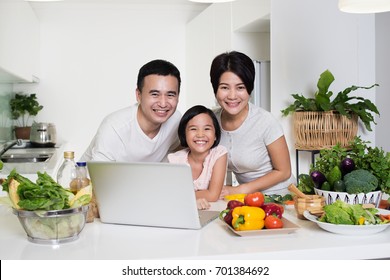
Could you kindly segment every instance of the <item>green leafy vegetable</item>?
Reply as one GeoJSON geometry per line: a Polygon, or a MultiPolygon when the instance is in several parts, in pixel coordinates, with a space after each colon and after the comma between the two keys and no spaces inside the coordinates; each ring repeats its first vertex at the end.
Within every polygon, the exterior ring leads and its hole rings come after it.
{"type": "Polygon", "coordinates": [[[320,221],[335,224],[340,224],[353,225],[355,224],[350,215],[343,205],[338,202],[342,202],[338,199],[335,203],[328,205],[324,205],[324,210],[325,214],[320,218],[320,221]]]}
{"type": "Polygon", "coordinates": [[[306,174],[300,174],[298,177],[298,183],[297,188],[301,191],[306,194],[314,194],[314,183],[312,180],[310,175],[306,174]]]}
{"type": "Polygon", "coordinates": [[[3,184],[3,190],[8,192],[10,183],[12,179],[18,181],[19,185],[17,189],[17,193],[20,199],[18,205],[25,210],[60,210],[69,208],[69,201],[74,195],[55,182],[46,172],[42,173],[38,172],[38,178],[36,183],[34,183],[30,180],[17,173],[15,169],[13,169],[3,184]]]}
{"type": "Polygon", "coordinates": [[[324,222],[335,224],[356,225],[368,225],[386,223],[380,219],[377,215],[378,211],[376,208],[369,208],[365,209],[361,204],[348,204],[340,200],[338,200],[333,203],[328,205],[325,205],[323,209],[325,213],[320,217],[319,221],[324,222]]]}

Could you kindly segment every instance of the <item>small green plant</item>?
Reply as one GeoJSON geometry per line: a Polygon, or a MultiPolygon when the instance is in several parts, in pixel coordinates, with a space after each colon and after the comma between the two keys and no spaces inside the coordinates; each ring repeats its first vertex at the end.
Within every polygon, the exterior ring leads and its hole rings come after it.
{"type": "Polygon", "coordinates": [[[336,111],[342,115],[351,118],[352,113],[355,113],[361,120],[368,131],[372,131],[371,127],[371,123],[376,124],[372,113],[379,114],[377,107],[369,100],[361,97],[353,96],[349,96],[350,93],[358,89],[370,89],[376,86],[380,86],[378,84],[374,84],[368,87],[355,86],[351,86],[338,93],[332,101],[331,99],[333,92],[328,89],[335,79],[332,73],[328,69],[321,74],[317,84],[318,90],[315,92],[314,97],[308,98],[299,94],[292,94],[292,96],[295,100],[293,104],[289,105],[288,107],[281,111],[284,117],[296,111],[336,111]],[[351,101],[357,101],[352,104],[351,101]]]}
{"type": "Polygon", "coordinates": [[[24,127],[28,126],[30,123],[30,117],[36,116],[44,107],[38,103],[37,98],[35,93],[27,95],[16,93],[14,97],[10,101],[11,114],[11,118],[16,121],[17,126],[24,127]]]}

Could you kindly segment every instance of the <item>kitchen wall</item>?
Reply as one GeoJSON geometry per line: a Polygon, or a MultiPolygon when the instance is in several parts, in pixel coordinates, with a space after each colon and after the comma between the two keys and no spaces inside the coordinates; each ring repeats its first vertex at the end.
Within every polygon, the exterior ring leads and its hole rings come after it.
{"type": "Polygon", "coordinates": [[[390,69],[390,57],[389,53],[390,45],[390,35],[389,31],[390,21],[390,12],[376,14],[375,20],[375,35],[376,47],[375,51],[376,55],[376,67],[375,69],[377,82],[380,86],[377,88],[376,103],[381,116],[377,120],[375,139],[377,145],[390,152],[390,132],[388,128],[390,120],[390,81],[389,77],[390,69]]]}
{"type": "Polygon", "coordinates": [[[186,94],[185,90],[187,78],[185,74],[185,32],[186,24],[196,14],[182,6],[138,4],[128,5],[123,1],[101,4],[63,2],[39,4],[34,4],[41,28],[41,68],[40,83],[35,85],[16,85],[14,90],[33,90],[38,93],[38,97],[44,107],[37,117],[38,121],[52,122],[56,124],[59,140],[69,143],[68,148],[76,151],[76,160],[80,157],[93,137],[103,117],[112,112],[136,102],[135,92],[138,69],[145,63],[153,59],[160,58],[173,62],[182,72],[182,91],[180,97],[179,110],[184,111],[186,102],[186,94]]]}
{"type": "MultiPolygon", "coordinates": [[[[306,0],[272,0],[271,5],[271,88],[272,92],[271,101],[272,110],[280,119],[286,132],[292,159],[292,163],[295,169],[295,155],[292,126],[292,117],[284,118],[277,114],[292,101],[290,94],[295,93],[301,93],[307,95],[315,91],[319,74],[327,68],[334,74],[335,80],[330,89],[336,93],[353,84],[367,86],[376,83],[384,85],[389,82],[381,76],[376,76],[376,61],[383,58],[375,56],[375,14],[351,14],[340,12],[337,5],[338,0],[322,0],[318,1],[306,0]]],[[[379,128],[374,126],[372,134],[366,131],[359,125],[359,133],[363,139],[371,141],[375,145],[375,131],[379,128]]],[[[375,95],[378,89],[368,91],[354,92],[376,102],[375,95]]],[[[299,170],[303,172],[307,170],[310,154],[300,156],[300,163],[306,168],[299,170]]],[[[381,70],[388,75],[388,66],[386,70],[381,70]]],[[[382,125],[383,133],[388,134],[388,130],[384,130],[382,125]]],[[[381,93],[388,101],[388,95],[381,93]]],[[[388,25],[382,28],[388,29],[388,25]]]]}
{"type": "MultiPolygon", "coordinates": [[[[76,151],[76,158],[80,157],[92,138],[102,118],[111,112],[135,102],[136,75],[140,66],[149,60],[156,58],[165,58],[176,64],[182,71],[183,82],[179,110],[183,111],[188,107],[186,93],[187,81],[192,78],[186,75],[185,43],[186,25],[195,15],[185,10],[175,9],[170,6],[141,4],[131,7],[124,4],[79,5],[62,3],[61,5],[54,4],[35,5],[41,28],[41,68],[40,83],[35,85],[15,85],[15,91],[28,87],[28,91],[35,91],[45,108],[38,116],[38,120],[54,122],[57,126],[59,138],[71,144],[70,148],[76,151]]],[[[271,70],[271,110],[283,125],[291,152],[291,160],[295,171],[295,158],[294,143],[291,128],[292,117],[283,118],[279,112],[291,102],[291,93],[308,93],[314,91],[320,73],[326,69],[330,69],[337,79],[331,86],[337,91],[353,84],[368,85],[377,82],[382,85],[387,83],[386,79],[376,74],[376,69],[375,56],[375,15],[358,15],[342,13],[337,9],[337,0],[271,0],[271,38],[270,49],[272,65],[271,70]]],[[[368,133],[361,128],[358,133],[375,144],[375,133],[368,133]]],[[[239,36],[235,36],[233,45],[240,46],[239,36]]],[[[363,95],[372,94],[371,99],[375,102],[375,90],[363,95]]],[[[308,162],[308,156],[303,156],[302,163],[308,162]]],[[[204,82],[205,88],[210,86],[207,78],[204,82]]],[[[202,59],[201,51],[198,59],[202,59]]]]}

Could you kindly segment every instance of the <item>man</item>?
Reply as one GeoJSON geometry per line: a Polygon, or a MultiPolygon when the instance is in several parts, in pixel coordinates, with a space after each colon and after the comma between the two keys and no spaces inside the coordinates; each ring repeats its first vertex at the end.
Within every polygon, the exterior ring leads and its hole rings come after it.
{"type": "Polygon", "coordinates": [[[177,134],[177,130],[181,115],[176,109],[178,104],[181,80],[179,70],[170,62],[163,60],[153,60],[141,67],[138,75],[136,93],[137,104],[125,108],[110,114],[104,119],[91,143],[82,157],[81,161],[121,161],[132,162],[143,161],[156,162],[163,161],[168,153],[178,147],[179,143],[177,134]]]}

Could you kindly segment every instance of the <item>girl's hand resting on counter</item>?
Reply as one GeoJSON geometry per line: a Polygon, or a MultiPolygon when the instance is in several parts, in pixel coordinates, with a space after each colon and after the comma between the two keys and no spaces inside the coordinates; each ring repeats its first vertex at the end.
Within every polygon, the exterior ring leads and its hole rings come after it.
{"type": "Polygon", "coordinates": [[[198,198],[196,202],[197,202],[197,206],[199,210],[204,210],[209,209],[211,205],[210,204],[207,200],[203,198],[198,198]]]}

